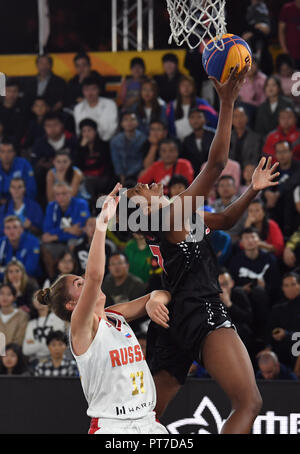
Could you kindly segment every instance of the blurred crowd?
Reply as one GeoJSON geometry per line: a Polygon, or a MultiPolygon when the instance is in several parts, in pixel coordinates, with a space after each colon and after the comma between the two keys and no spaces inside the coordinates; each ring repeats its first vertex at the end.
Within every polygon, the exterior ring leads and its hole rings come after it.
{"type": "MultiPolygon", "coordinates": [[[[165,195],[171,199],[186,189],[205,165],[218,121],[218,99],[201,66],[201,52],[186,52],[186,74],[180,73],[177,56],[170,51],[163,55],[161,74],[149,76],[142,56],[133,58],[115,100],[106,96],[104,78],[92,68],[88,53],[78,53],[74,59],[74,77],[68,82],[52,72],[52,57],[46,54],[36,57],[36,75],[23,81],[13,78],[7,79],[6,96],[0,99],[0,330],[6,337],[6,355],[0,359],[0,374],[19,374],[45,376],[77,376],[78,372],[69,350],[66,336],[69,327],[35,299],[36,290],[47,287],[62,273],[84,274],[90,245],[98,212],[96,205],[99,196],[108,194],[118,180],[127,188],[138,183],[163,183],[165,195]]],[[[279,185],[261,192],[234,227],[227,231],[216,231],[210,236],[220,267],[221,298],[250,354],[258,379],[300,379],[300,360],[293,347],[300,334],[300,99],[293,76],[300,68],[300,0],[285,3],[279,14],[278,40],[282,50],[276,57],[269,53],[268,38],[271,32],[270,13],[265,2],[252,0],[247,13],[248,27],[243,36],[253,48],[254,60],[234,109],[231,144],[228,165],[204,204],[207,211],[221,212],[246,190],[261,156],[270,156],[279,163],[279,185]]],[[[103,286],[107,306],[134,299],[161,286],[161,268],[141,235],[108,230],[106,242],[106,274],[103,286]]],[[[133,322],[133,328],[144,348],[149,318],[133,322]]],[[[208,376],[201,364],[194,364],[190,373],[199,377],[208,376]]]]}

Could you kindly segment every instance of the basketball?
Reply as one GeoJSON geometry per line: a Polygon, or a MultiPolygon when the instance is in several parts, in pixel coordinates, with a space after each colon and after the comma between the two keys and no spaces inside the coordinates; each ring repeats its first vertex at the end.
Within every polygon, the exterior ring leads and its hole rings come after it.
{"type": "MultiPolygon", "coordinates": [[[[247,42],[237,35],[230,34],[226,34],[222,36],[224,44],[224,49],[220,50],[213,45],[213,40],[209,41],[206,48],[203,53],[202,58],[202,63],[207,75],[212,76],[222,83],[226,81],[237,64],[239,65],[239,71],[241,71],[247,64],[252,65],[252,52],[247,42]]],[[[221,48],[221,42],[217,43],[219,48],[221,48]]]]}

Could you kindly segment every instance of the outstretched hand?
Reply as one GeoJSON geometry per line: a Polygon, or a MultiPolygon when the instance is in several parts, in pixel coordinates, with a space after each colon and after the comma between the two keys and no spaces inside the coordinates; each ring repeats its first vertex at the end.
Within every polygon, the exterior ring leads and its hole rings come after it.
{"type": "Polygon", "coordinates": [[[170,302],[170,296],[169,292],[165,291],[153,291],[146,305],[146,310],[149,318],[157,324],[165,328],[169,328],[168,321],[169,323],[169,311],[166,306],[166,302],[170,302]]]}
{"type": "Polygon", "coordinates": [[[222,84],[215,77],[211,76],[209,78],[213,83],[221,101],[222,102],[226,102],[232,104],[234,103],[238,96],[241,88],[244,82],[246,75],[250,69],[250,65],[246,65],[238,74],[239,66],[240,65],[236,65],[226,82],[222,84]]]}
{"type": "Polygon", "coordinates": [[[281,174],[278,172],[274,173],[280,162],[276,162],[272,167],[272,157],[268,157],[268,161],[264,156],[260,161],[252,176],[252,186],[255,191],[259,191],[269,187],[278,185],[278,181],[272,181],[281,174]],[[263,167],[267,164],[264,170],[263,167]]]}
{"type": "Polygon", "coordinates": [[[104,200],[101,212],[97,218],[97,222],[96,223],[97,229],[101,231],[105,230],[109,221],[114,217],[119,201],[120,197],[116,195],[122,187],[123,186],[119,183],[118,182],[110,194],[104,200]]]}

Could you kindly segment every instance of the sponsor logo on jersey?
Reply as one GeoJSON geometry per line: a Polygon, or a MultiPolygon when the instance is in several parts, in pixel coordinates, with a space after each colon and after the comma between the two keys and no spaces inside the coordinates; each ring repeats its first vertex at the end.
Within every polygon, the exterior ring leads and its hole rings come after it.
{"type": "Polygon", "coordinates": [[[153,406],[154,408],[155,404],[155,401],[151,400],[153,401],[143,402],[138,405],[127,407],[125,408],[124,406],[120,407],[115,407],[117,416],[122,415],[128,414],[141,410],[141,409],[153,406]]]}

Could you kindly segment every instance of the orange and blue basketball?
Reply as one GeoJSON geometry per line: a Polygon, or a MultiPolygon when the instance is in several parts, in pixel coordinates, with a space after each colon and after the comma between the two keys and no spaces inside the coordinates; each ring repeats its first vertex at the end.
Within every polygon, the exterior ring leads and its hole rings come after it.
{"type": "MultiPolygon", "coordinates": [[[[239,73],[247,64],[252,65],[252,52],[247,42],[237,35],[229,34],[222,35],[222,38],[225,49],[221,50],[214,46],[213,40],[209,41],[206,48],[203,53],[202,58],[203,67],[208,75],[214,77],[223,84],[226,81],[237,64],[239,65],[239,73]]],[[[219,48],[221,48],[221,40],[217,43],[219,48]]]]}

